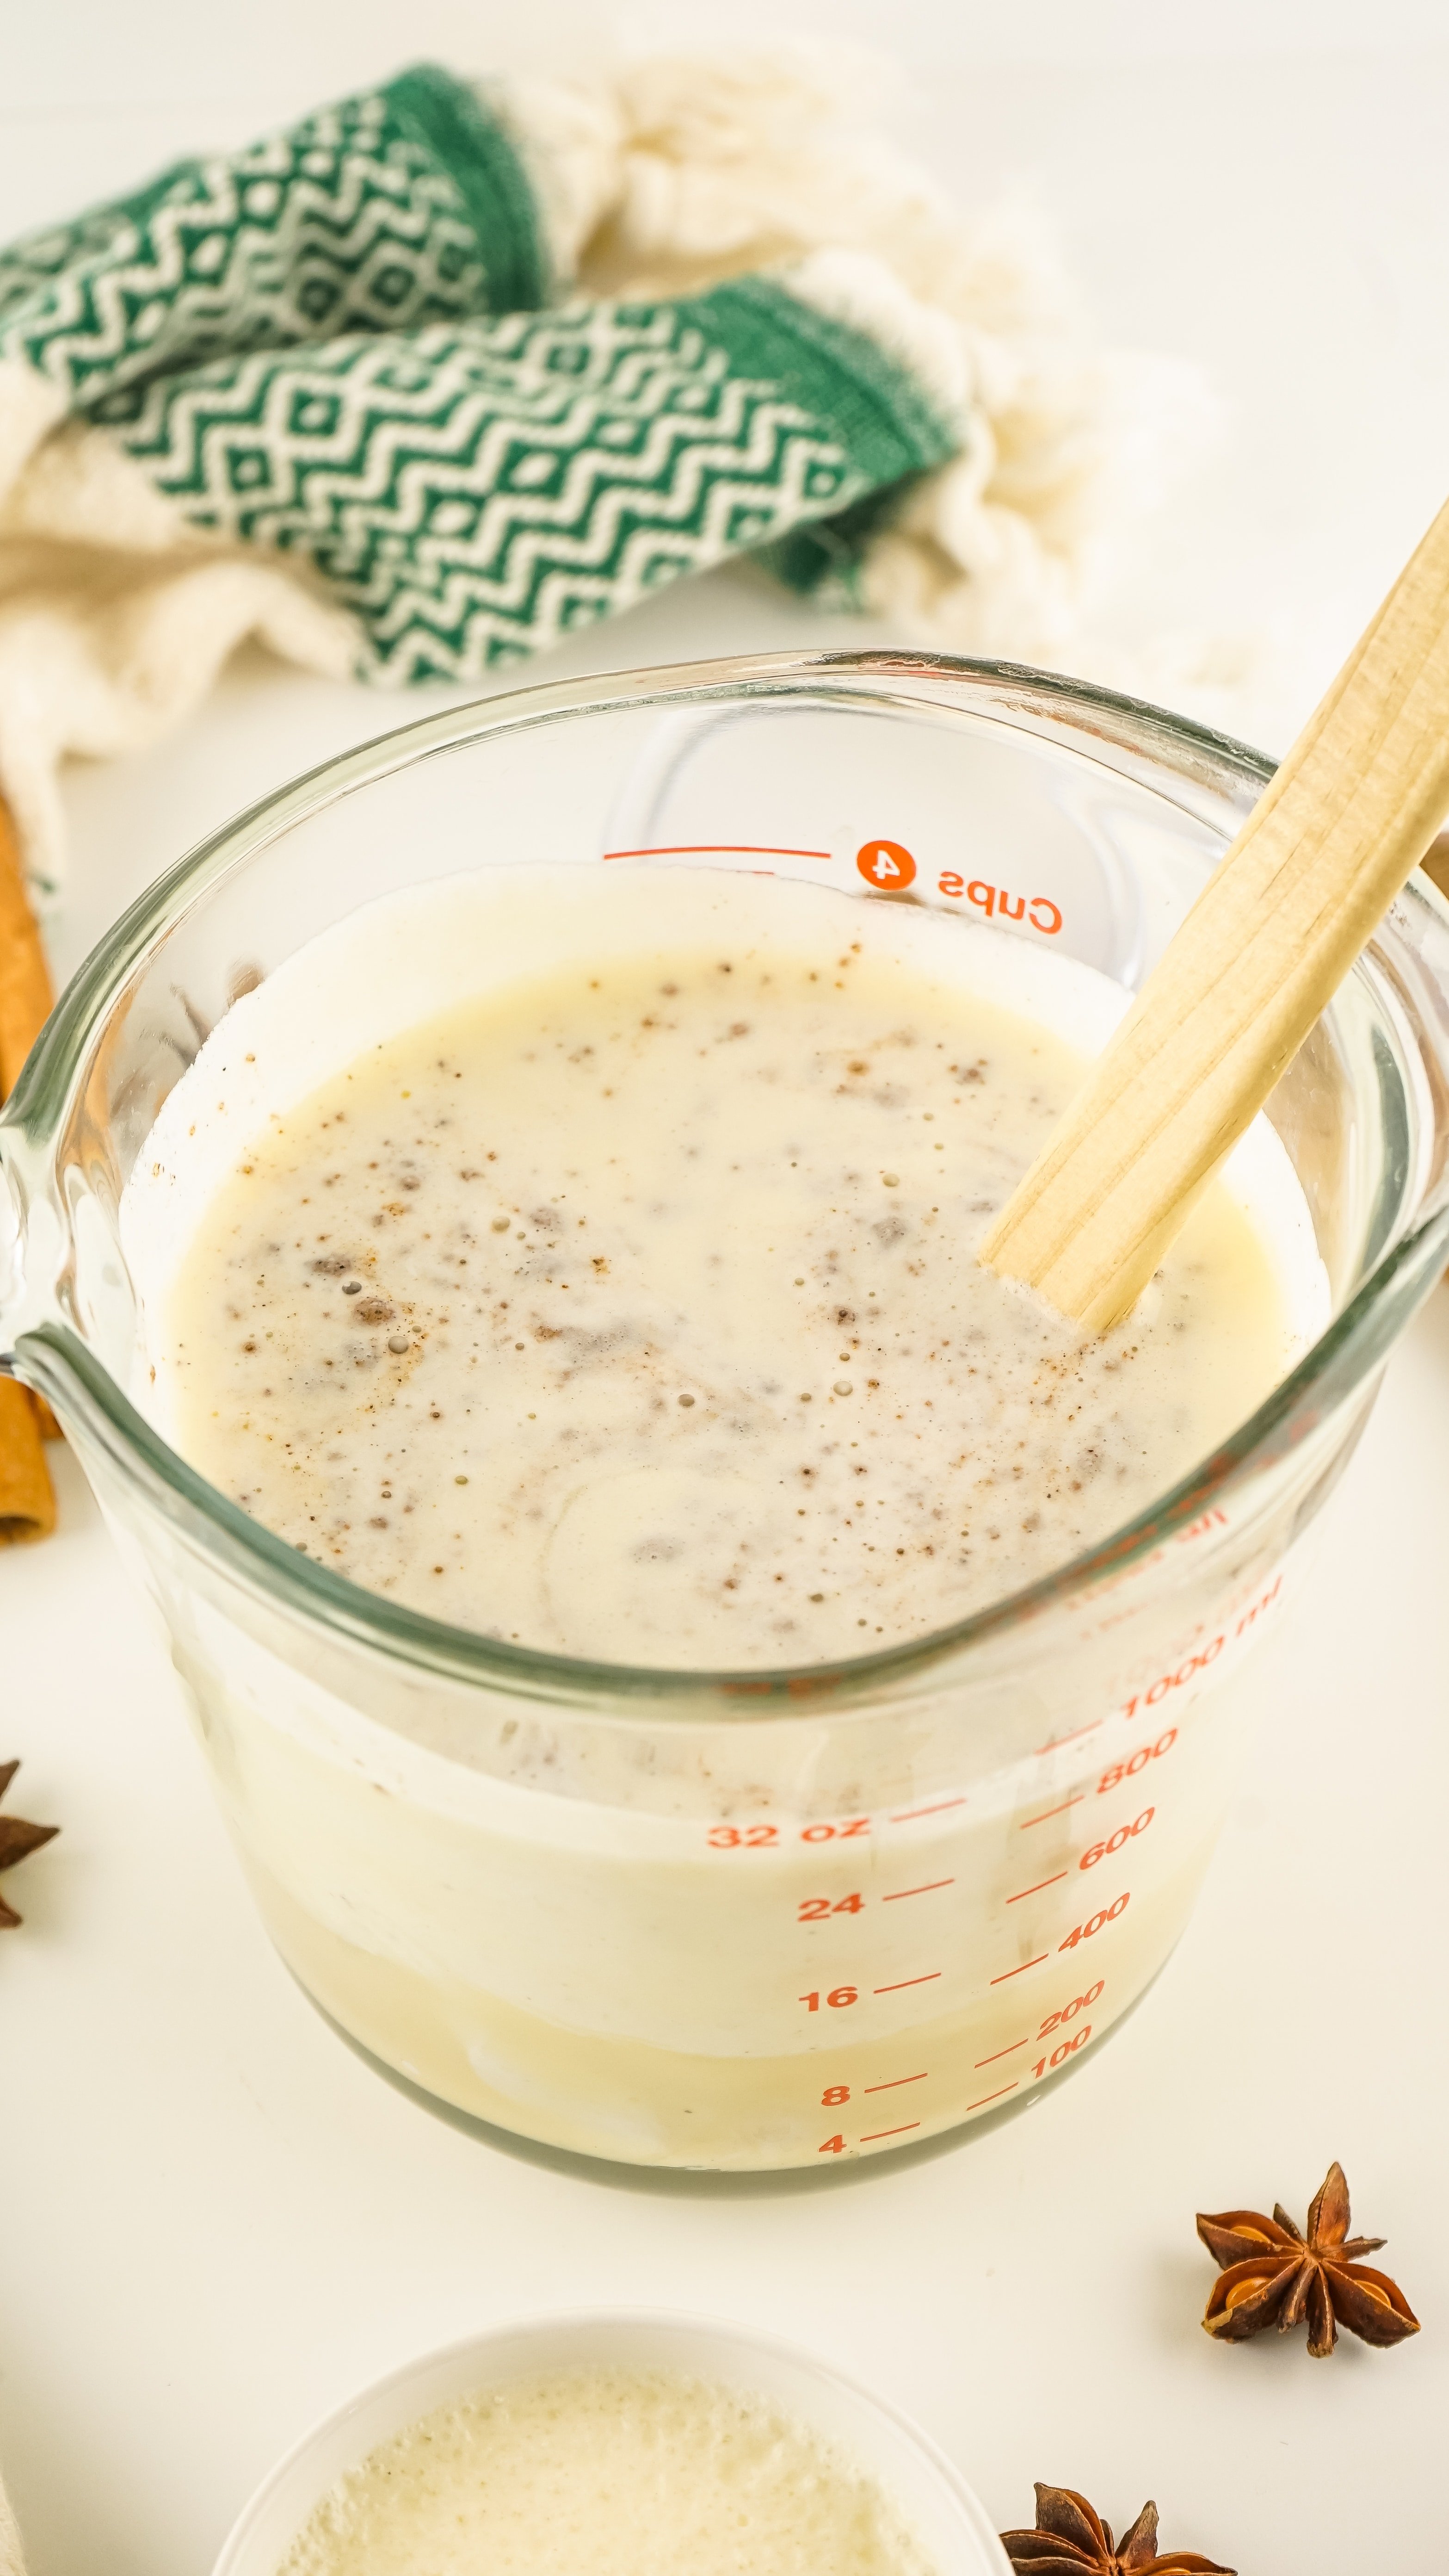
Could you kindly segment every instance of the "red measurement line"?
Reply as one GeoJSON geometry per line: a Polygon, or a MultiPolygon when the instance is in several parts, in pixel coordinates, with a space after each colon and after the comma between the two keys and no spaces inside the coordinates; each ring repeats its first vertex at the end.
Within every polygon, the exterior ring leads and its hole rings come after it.
{"type": "Polygon", "coordinates": [[[873,1991],[877,1995],[900,1990],[922,1983],[935,1981],[942,1975],[942,1971],[933,1971],[921,1976],[887,1985],[873,1991]]]}
{"type": "Polygon", "coordinates": [[[910,1821],[944,1812],[967,1802],[965,1796],[958,1796],[933,1805],[891,1816],[888,1821],[895,1823],[910,1821]]]}
{"type": "Polygon", "coordinates": [[[1030,1967],[1041,1963],[1049,1954],[1042,1953],[1016,1967],[989,1981],[992,1986],[1006,1981],[1030,1967]]]}
{"type": "Polygon", "coordinates": [[[990,2056],[985,2060],[975,2062],[974,2072],[987,2065],[996,2062],[1029,2043],[1030,2033],[1020,2041],[990,2056]]]}
{"type": "Polygon", "coordinates": [[[1025,1830],[1039,1822],[1046,1821],[1065,1812],[1077,1803],[1082,1802],[1083,1793],[1078,1793],[1051,1810],[1045,1811],[1039,1816],[1023,1821],[1018,1830],[1025,1830]]]}
{"type": "Polygon", "coordinates": [[[1017,2089],[1017,2081],[988,2096],[984,2097],[966,2106],[967,2111],[984,2106],[992,2101],[1002,2098],[1011,2091],[1017,2089]]]}
{"type": "Polygon", "coordinates": [[[892,2136],[906,2133],[919,2127],[921,2122],[917,2121],[875,2133],[867,2133],[861,2138],[861,2143],[870,2143],[892,2136]]]}
{"type": "Polygon", "coordinates": [[[899,2086],[926,2079],[929,2070],[924,2070],[908,2078],[893,2079],[888,2082],[874,2086],[862,2088],[865,2094],[872,2094],[891,2089],[897,2089],[899,2086]]]}
{"type": "Polygon", "coordinates": [[[1008,1904],[1020,1901],[1034,1893],[1039,1892],[1053,1884],[1058,1883],[1068,1875],[1067,1871],[1063,1870],[1025,1890],[1017,1892],[1005,1900],[1008,1904]]]}
{"type": "Polygon", "coordinates": [[[948,1887],[955,1882],[952,1876],[937,1882],[930,1882],[912,1889],[887,1893],[881,1901],[899,1901],[903,1898],[948,1887]]]}
{"type": "Polygon", "coordinates": [[[610,851],[603,854],[605,861],[655,855],[692,855],[719,852],[735,854],[795,856],[828,861],[832,855],[829,851],[781,848],[770,845],[755,845],[712,843],[687,845],[660,845],[648,848],[610,851]]]}
{"type": "Polygon", "coordinates": [[[1100,1718],[1062,1738],[1052,1740],[1036,1750],[1037,1755],[1041,1756],[1063,1745],[1069,1744],[1096,1730],[1104,1721],[1100,1718]]]}

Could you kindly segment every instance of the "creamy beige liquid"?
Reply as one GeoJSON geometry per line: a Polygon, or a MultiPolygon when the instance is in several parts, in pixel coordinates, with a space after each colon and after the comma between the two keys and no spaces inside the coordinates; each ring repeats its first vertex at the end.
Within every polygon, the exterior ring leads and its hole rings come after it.
{"type": "Polygon", "coordinates": [[[322,1564],[416,1608],[514,1642],[612,1661],[743,1668],[830,1659],[940,1628],[1060,1565],[1161,1494],[1264,1396],[1291,1356],[1286,1305],[1261,1238],[1224,1187],[1210,1190],[1130,1323],[1088,1344],[1028,1294],[977,1267],[975,1242],[1050,1132],[1080,1075],[1080,1059],[1046,1028],[850,943],[796,953],[741,943],[578,967],[453,1010],[373,1048],[269,1125],[204,1212],[172,1300],[166,1333],[181,1447],[214,1483],[322,1564]]]}
{"type": "Polygon", "coordinates": [[[778,2576],[812,2568],[836,2576],[931,2576],[932,2566],[880,2487],[850,2458],[760,2397],[662,2371],[595,2368],[539,2375],[439,2410],[382,2445],[324,2496],[286,2555],[277,2576],[551,2576],[778,2576]]]}
{"type": "MultiPolygon", "coordinates": [[[[1127,1329],[1094,1346],[976,1266],[973,1248],[1123,1004],[1104,978],[1017,937],[798,883],[677,870],[518,866],[443,881],[363,909],[300,952],[229,1013],[165,1105],[121,1210],[144,1328],[137,1392],[162,1431],[216,1481],[323,1565],[504,1639],[656,1665],[804,1666],[934,1629],[1066,1559],[1156,1496],[1249,1410],[1325,1319],[1323,1276],[1291,1166],[1261,1121],[1208,1194],[1127,1329]]],[[[479,2118],[601,2157],[749,2170],[874,2155],[1016,2101],[1089,2048],[1141,1992],[1182,1928],[1213,1841],[1251,1704],[1236,1676],[1283,1594],[1268,1525],[1209,1509],[1079,1599],[918,1680],[869,1686],[841,1712],[751,1682],[624,1702],[588,1682],[538,1695],[527,1669],[464,1688],[399,1658],[347,1663],[318,1626],[223,1615],[180,1562],[167,1597],[174,1636],[253,1887],[281,1951],[325,2010],[391,2068],[479,2118]]]]}

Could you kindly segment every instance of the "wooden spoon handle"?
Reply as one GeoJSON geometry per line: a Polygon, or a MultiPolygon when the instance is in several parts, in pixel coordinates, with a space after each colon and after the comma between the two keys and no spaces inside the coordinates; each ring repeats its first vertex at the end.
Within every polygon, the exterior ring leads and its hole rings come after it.
{"type": "Polygon", "coordinates": [[[1132,1307],[1218,1163],[1254,1117],[1449,811],[1449,508],[1446,504],[1200,895],[1051,1140],[985,1238],[979,1256],[987,1266],[1025,1280],[1089,1331],[1103,1331],[1132,1307]]]}

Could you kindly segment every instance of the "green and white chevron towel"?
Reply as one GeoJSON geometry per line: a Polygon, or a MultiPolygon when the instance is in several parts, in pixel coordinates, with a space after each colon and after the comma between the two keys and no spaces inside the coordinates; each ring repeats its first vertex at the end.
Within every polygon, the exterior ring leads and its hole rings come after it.
{"type": "Polygon", "coordinates": [[[1031,254],[966,234],[958,216],[793,68],[645,66],[609,90],[521,84],[482,90],[426,66],[239,153],[180,164],[134,195],[0,253],[0,785],[16,810],[38,885],[55,882],[60,843],[55,771],[65,752],[124,749],[182,713],[248,631],[308,666],[387,682],[467,681],[639,600],[665,582],[749,552],[801,592],[893,610],[976,648],[1041,651],[1055,640],[1101,471],[1102,389],[1031,254]]]}

